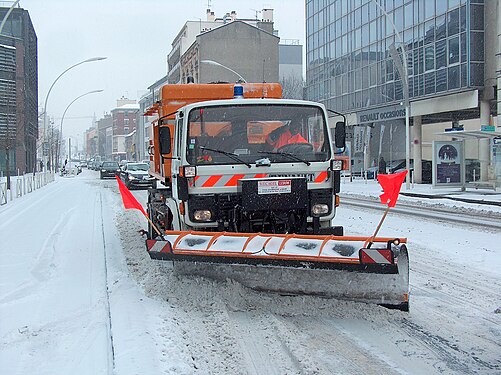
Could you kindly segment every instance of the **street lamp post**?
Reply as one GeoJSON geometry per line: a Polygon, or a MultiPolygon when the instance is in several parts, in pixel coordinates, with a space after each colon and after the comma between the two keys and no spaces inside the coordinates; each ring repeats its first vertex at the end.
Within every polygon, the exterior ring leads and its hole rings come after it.
{"type": "Polygon", "coordinates": [[[69,104],[66,108],[61,118],[60,128],[59,135],[59,140],[57,150],[56,148],[57,153],[55,161],[57,166],[58,166],[59,160],[59,154],[62,141],[62,133],[63,123],[65,116],[66,113],[70,106],[79,99],[85,96],[90,94],[103,92],[104,90],[101,89],[97,90],[90,91],[81,95],[77,97],[72,101],[69,104]]]}
{"type": "MultiPolygon", "coordinates": [[[[47,93],[44,104],[43,119],[43,139],[42,146],[44,142],[45,144],[46,138],[46,133],[47,111],[47,103],[50,93],[52,89],[56,83],[65,73],[74,68],[84,63],[98,61],[106,59],[106,57],[95,57],[93,58],[87,59],[71,66],[62,72],[54,81],[50,87],[47,93]]],[[[42,147],[42,153],[44,150],[43,145],[42,147]]]]}
{"type": "Polygon", "coordinates": [[[410,117],[409,91],[408,82],[408,72],[407,55],[405,49],[405,45],[398,30],[392,19],[378,1],[379,0],[372,0],[385,16],[392,26],[401,48],[403,63],[400,59],[394,45],[390,45],[390,54],[402,78],[403,91],[404,95],[405,117],[405,128],[406,158],[406,168],[407,172],[406,181],[406,190],[410,190],[410,117]]]}
{"type": "Polygon", "coordinates": [[[247,80],[246,80],[238,73],[232,69],[215,61],[211,60],[202,60],[199,62],[221,67],[228,70],[233,73],[239,77],[239,79],[245,83],[247,83],[247,80]]]}

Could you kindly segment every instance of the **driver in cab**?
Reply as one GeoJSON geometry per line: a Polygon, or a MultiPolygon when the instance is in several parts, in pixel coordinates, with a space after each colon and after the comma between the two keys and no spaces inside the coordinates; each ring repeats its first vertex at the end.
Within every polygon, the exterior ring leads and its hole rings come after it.
{"type": "Polygon", "coordinates": [[[288,124],[280,127],[272,131],[268,136],[266,140],[267,144],[273,148],[273,151],[276,151],[281,148],[287,145],[292,144],[308,144],[308,141],[300,134],[301,124],[297,121],[293,120],[288,124]]]}

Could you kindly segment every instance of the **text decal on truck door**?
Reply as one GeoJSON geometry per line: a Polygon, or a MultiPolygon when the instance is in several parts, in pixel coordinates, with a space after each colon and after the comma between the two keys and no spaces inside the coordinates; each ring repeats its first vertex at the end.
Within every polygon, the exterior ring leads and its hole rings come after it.
{"type": "Polygon", "coordinates": [[[291,180],[276,180],[272,181],[258,181],[258,194],[278,194],[291,193],[291,180]]]}

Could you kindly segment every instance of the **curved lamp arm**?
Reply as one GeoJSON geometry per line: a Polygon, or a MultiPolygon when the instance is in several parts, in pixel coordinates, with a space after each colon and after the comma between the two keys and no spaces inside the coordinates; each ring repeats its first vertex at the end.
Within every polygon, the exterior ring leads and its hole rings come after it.
{"type": "Polygon", "coordinates": [[[56,82],[67,72],[75,67],[88,62],[98,61],[106,59],[108,57],[96,57],[88,59],[87,59],[71,66],[62,72],[54,81],[50,87],[48,91],[45,99],[43,115],[43,139],[45,142],[46,131],[47,113],[46,109],[47,107],[47,103],[49,95],[56,82]]]}
{"type": "MultiPolygon", "coordinates": [[[[64,118],[67,111],[73,103],[77,101],[79,99],[87,95],[95,93],[103,92],[105,90],[100,89],[96,90],[90,91],[79,96],[69,103],[64,112],[61,118],[58,147],[57,149],[56,149],[58,153],[61,146],[62,138],[62,131],[64,118]]],[[[58,159],[59,155],[57,156],[56,157],[56,163],[58,163],[58,159]]]]}
{"type": "Polygon", "coordinates": [[[50,87],[47,93],[44,104],[44,115],[46,112],[46,108],[49,95],[52,89],[58,80],[67,72],[77,66],[88,62],[98,61],[106,59],[106,57],[95,57],[80,62],[73,65],[68,68],[61,73],[54,81],[50,87]]]}
{"type": "Polygon", "coordinates": [[[202,63],[206,63],[212,65],[221,67],[230,71],[239,77],[239,79],[243,81],[245,83],[247,83],[247,80],[246,80],[238,73],[232,69],[215,61],[211,60],[202,60],[200,62],[202,63]]]}

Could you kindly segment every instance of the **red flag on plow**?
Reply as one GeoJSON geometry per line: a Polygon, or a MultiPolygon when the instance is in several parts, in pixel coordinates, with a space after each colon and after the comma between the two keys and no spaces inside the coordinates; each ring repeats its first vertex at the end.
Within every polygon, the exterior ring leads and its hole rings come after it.
{"type": "Polygon", "coordinates": [[[140,204],[130,191],[123,183],[117,175],[116,177],[118,184],[119,188],[122,198],[125,209],[137,209],[141,211],[147,218],[148,216],[141,204],[140,204]]]}
{"type": "Polygon", "coordinates": [[[151,226],[159,236],[163,239],[163,235],[157,227],[152,221],[142,206],[132,194],[129,189],[125,186],[118,176],[116,176],[116,180],[117,180],[122,199],[125,209],[136,209],[142,212],[143,214],[149,222],[151,226]]]}
{"type": "Polygon", "coordinates": [[[407,170],[401,172],[393,174],[378,174],[377,177],[378,181],[383,189],[383,194],[380,195],[381,202],[384,204],[388,204],[388,207],[395,207],[400,191],[403,182],[407,174],[407,170]]]}

